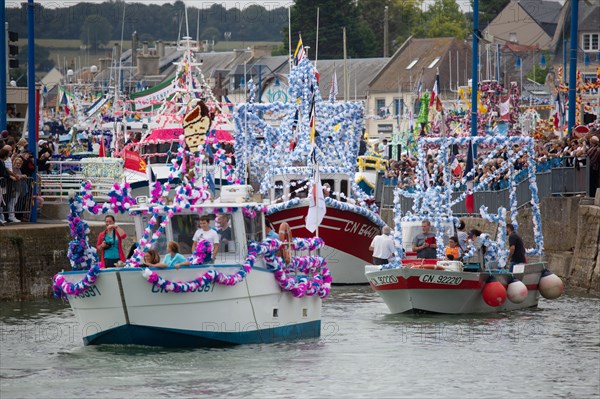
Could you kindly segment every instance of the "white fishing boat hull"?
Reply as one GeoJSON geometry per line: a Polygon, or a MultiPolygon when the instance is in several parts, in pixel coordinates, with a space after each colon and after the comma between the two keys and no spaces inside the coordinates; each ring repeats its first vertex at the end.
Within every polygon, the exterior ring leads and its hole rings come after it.
{"type": "MultiPolygon", "coordinates": [[[[233,287],[212,283],[194,292],[183,293],[167,292],[143,278],[141,269],[130,268],[102,270],[92,287],[79,296],[68,295],[68,299],[82,329],[84,344],[133,344],[172,347],[217,347],[253,343],[266,343],[298,339],[320,337],[321,299],[317,296],[295,297],[278,286],[272,271],[257,266],[242,281],[233,287]]],[[[194,266],[178,270],[157,270],[158,275],[170,281],[190,281],[202,275],[209,270],[208,266],[194,266]]],[[[70,282],[80,281],[86,272],[64,272],[63,276],[70,282]]],[[[215,267],[223,273],[233,273],[240,269],[238,265],[215,267]]]]}
{"type": "Polygon", "coordinates": [[[508,299],[501,305],[497,307],[489,306],[483,299],[482,292],[490,273],[486,272],[478,272],[437,270],[403,267],[393,269],[379,270],[379,266],[366,265],[365,274],[372,288],[379,294],[393,314],[400,313],[434,313],[453,314],[486,313],[509,311],[537,306],[539,298],[538,284],[546,264],[542,263],[525,264],[523,273],[492,273],[496,280],[506,287],[512,275],[525,284],[528,291],[527,296],[522,303],[513,303],[508,299]]]}

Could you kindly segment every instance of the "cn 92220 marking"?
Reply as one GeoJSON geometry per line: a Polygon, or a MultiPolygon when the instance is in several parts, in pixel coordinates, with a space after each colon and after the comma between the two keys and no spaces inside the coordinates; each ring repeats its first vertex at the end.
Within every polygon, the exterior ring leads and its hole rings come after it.
{"type": "Polygon", "coordinates": [[[431,274],[425,274],[419,277],[419,281],[425,283],[439,284],[452,285],[458,285],[462,282],[463,278],[458,276],[435,275],[431,274]]]}
{"type": "Polygon", "coordinates": [[[371,277],[370,281],[373,285],[378,286],[397,283],[398,281],[397,277],[393,275],[383,275],[379,276],[371,277]]]}

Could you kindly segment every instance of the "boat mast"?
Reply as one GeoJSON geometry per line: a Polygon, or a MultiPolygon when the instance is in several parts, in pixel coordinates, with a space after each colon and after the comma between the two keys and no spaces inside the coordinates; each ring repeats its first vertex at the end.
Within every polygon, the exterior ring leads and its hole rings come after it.
{"type": "Polygon", "coordinates": [[[346,38],[346,29],[347,28],[343,27],[343,43],[344,65],[344,101],[347,102],[348,100],[348,91],[347,72],[347,59],[346,38]]]}
{"type": "Polygon", "coordinates": [[[316,34],[316,39],[315,58],[315,71],[317,68],[318,55],[319,35],[319,12],[320,10],[318,6],[317,8],[317,15],[316,34]]]}
{"type": "MultiPolygon", "coordinates": [[[[472,91],[471,108],[471,136],[477,136],[477,121],[478,117],[477,113],[478,111],[477,107],[478,79],[478,65],[479,61],[478,58],[479,22],[478,16],[479,0],[474,0],[473,5],[473,28],[472,41],[473,39],[472,48],[472,83],[471,87],[472,91]]],[[[473,157],[476,157],[475,148],[474,149],[473,157]]]]}

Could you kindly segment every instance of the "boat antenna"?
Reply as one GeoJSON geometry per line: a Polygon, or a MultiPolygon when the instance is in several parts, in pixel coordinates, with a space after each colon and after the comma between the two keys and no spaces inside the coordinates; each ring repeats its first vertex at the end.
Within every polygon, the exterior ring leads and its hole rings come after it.
{"type": "Polygon", "coordinates": [[[289,6],[288,9],[288,39],[289,43],[288,48],[288,58],[289,68],[291,72],[292,65],[291,46],[292,46],[291,35],[291,6],[289,6]]]}
{"type": "MultiPolygon", "coordinates": [[[[186,3],[184,2],[185,21],[186,25],[186,37],[190,38],[189,29],[188,18],[187,7],[186,3]]],[[[188,40],[189,42],[189,39],[188,40]]]]}
{"type": "Polygon", "coordinates": [[[196,48],[199,52],[200,47],[199,45],[200,41],[199,36],[200,12],[200,7],[198,8],[197,25],[196,34],[197,40],[196,44],[196,48]]]}
{"type": "Polygon", "coordinates": [[[317,67],[318,55],[319,35],[319,13],[320,9],[321,8],[317,7],[317,15],[316,34],[316,38],[315,57],[315,70],[317,67]]]}
{"type": "MultiPolygon", "coordinates": [[[[121,31],[120,46],[117,56],[119,57],[119,65],[115,82],[115,98],[114,102],[117,106],[119,98],[119,91],[121,87],[122,58],[120,52],[122,52],[123,47],[124,33],[125,18],[126,2],[123,2],[123,10],[121,31]]],[[[117,118],[115,118],[115,130],[114,128],[115,136],[113,142],[115,148],[115,152],[119,152],[119,146],[120,124],[117,123],[117,118]]],[[[132,52],[137,50],[132,48],[132,52]]]]}

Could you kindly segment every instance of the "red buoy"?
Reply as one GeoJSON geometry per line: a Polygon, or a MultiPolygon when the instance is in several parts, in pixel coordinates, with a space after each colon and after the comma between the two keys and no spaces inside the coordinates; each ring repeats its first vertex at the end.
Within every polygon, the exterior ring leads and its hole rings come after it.
{"type": "Polygon", "coordinates": [[[496,307],[500,306],[506,301],[507,295],[505,287],[500,283],[491,275],[484,287],[482,292],[482,296],[484,300],[489,306],[496,307]]]}

